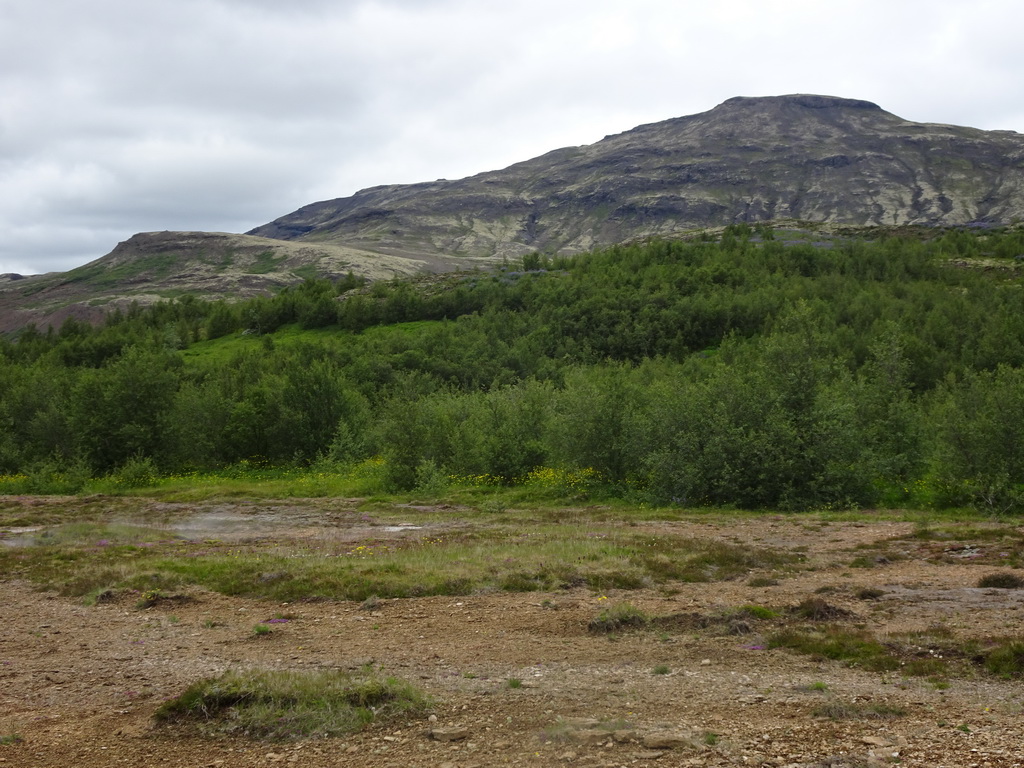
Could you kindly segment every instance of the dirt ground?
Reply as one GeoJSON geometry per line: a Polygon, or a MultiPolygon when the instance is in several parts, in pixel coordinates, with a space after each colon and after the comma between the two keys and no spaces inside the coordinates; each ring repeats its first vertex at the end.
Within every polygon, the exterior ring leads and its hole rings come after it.
{"type": "MultiPolygon", "coordinates": [[[[599,594],[588,590],[384,600],[374,611],[347,602],[267,603],[189,589],[189,601],[138,609],[131,595],[91,607],[1,576],[0,735],[17,732],[22,741],[0,746],[0,768],[89,768],[106,766],[464,768],[498,766],[853,766],[1024,767],[1024,685],[980,672],[950,678],[948,687],[897,672],[879,673],[764,646],[765,626],[592,634],[587,625],[605,605],[627,601],[653,615],[686,614],[716,615],[749,603],[783,610],[817,594],[880,637],[941,625],[953,634],[978,638],[1020,635],[1024,626],[1024,590],[977,588],[979,577],[1008,569],[986,564],[976,550],[894,539],[914,530],[910,523],[878,521],[867,515],[864,521],[820,523],[806,516],[700,520],[646,524],[653,530],[805,551],[808,566],[770,586],[750,586],[749,579],[599,594]],[[357,667],[368,663],[420,685],[436,702],[432,712],[407,721],[378,724],[353,737],[284,743],[199,738],[152,724],[156,706],[201,678],[252,664],[276,668],[357,667]],[[829,703],[889,706],[899,717],[832,719],[814,713],[829,703]],[[290,618],[262,637],[252,635],[253,624],[283,612],[290,618]],[[850,568],[857,553],[897,550],[901,557],[877,556],[869,568],[850,568]],[[868,586],[882,591],[876,599],[857,597],[868,586]]],[[[316,527],[302,520],[294,535],[310,536],[316,527]]]]}

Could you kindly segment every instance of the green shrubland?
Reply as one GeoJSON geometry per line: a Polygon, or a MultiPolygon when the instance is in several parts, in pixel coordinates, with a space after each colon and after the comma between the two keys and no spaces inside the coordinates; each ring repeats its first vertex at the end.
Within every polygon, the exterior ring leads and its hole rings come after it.
{"type": "Polygon", "coordinates": [[[0,493],[193,493],[202,486],[230,496],[264,484],[267,495],[369,495],[400,492],[463,493],[479,487],[546,497],[623,499],[629,502],[760,509],[929,508],[975,507],[993,513],[1019,512],[1024,504],[1024,292],[1016,258],[1024,252],[1023,230],[936,231],[836,237],[818,246],[736,226],[720,237],[622,246],[569,258],[529,257],[524,266],[362,286],[354,277],[333,283],[316,279],[274,295],[230,304],[185,297],[113,314],[96,329],[71,320],[59,329],[28,329],[0,346],[0,493]]]}

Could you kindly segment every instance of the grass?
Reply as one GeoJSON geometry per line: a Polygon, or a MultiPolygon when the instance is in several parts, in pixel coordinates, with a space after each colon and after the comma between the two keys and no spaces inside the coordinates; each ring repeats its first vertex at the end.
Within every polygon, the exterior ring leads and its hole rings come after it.
{"type": "Polygon", "coordinates": [[[419,714],[431,705],[425,695],[412,685],[396,678],[383,676],[370,667],[353,674],[337,670],[298,671],[280,670],[230,671],[218,677],[198,681],[178,696],[164,703],[153,716],[159,724],[180,724],[196,728],[207,735],[236,734],[267,740],[283,740],[316,737],[336,737],[354,732],[377,720],[419,714]]]}
{"type": "Polygon", "coordinates": [[[600,634],[607,634],[620,631],[627,628],[641,628],[647,626],[651,620],[650,616],[643,611],[629,603],[616,603],[602,610],[594,619],[589,622],[588,628],[590,632],[600,634]]]}
{"type": "Polygon", "coordinates": [[[850,612],[832,605],[820,598],[809,598],[790,608],[789,613],[795,617],[812,621],[821,621],[847,618],[851,616],[850,612]]]}
{"type": "Polygon", "coordinates": [[[785,648],[818,658],[843,661],[851,665],[874,671],[892,671],[900,668],[900,660],[892,655],[886,647],[865,631],[834,627],[826,627],[821,629],[803,629],[787,628],[768,636],[767,644],[768,648],[785,648]]]}
{"type": "MultiPolygon", "coordinates": [[[[159,529],[142,526],[115,528],[92,522],[50,527],[37,535],[36,546],[0,548],[0,567],[68,595],[84,596],[131,588],[156,597],[193,585],[230,595],[270,598],[284,602],[315,597],[367,601],[368,608],[385,598],[464,594],[492,590],[523,592],[585,586],[595,590],[632,589],[677,581],[708,581],[732,578],[754,567],[769,567],[792,562],[792,558],[772,550],[676,536],[653,537],[611,524],[581,524],[580,519],[555,523],[537,522],[538,512],[507,514],[475,524],[472,510],[459,534],[353,545],[342,537],[324,537],[318,541],[276,542],[274,547],[216,541],[186,541],[159,529]]],[[[366,525],[366,515],[349,509],[353,524],[366,525]]]]}
{"type": "Polygon", "coordinates": [[[955,639],[947,627],[939,626],[923,631],[890,636],[883,642],[865,630],[828,625],[802,628],[788,627],[770,635],[767,640],[768,648],[784,648],[816,658],[839,661],[871,671],[886,672],[897,671],[904,676],[925,678],[936,690],[949,688],[948,678],[957,674],[968,675],[979,666],[993,675],[1007,679],[1024,679],[1024,642],[1014,638],[990,641],[985,645],[971,638],[955,639]]]}
{"type": "Polygon", "coordinates": [[[740,607],[736,612],[736,616],[739,618],[762,620],[770,620],[779,618],[781,614],[775,610],[764,606],[749,604],[740,607]]]}
{"type": "Polygon", "coordinates": [[[1004,678],[1020,679],[1024,678],[1024,641],[1012,640],[991,649],[984,658],[984,667],[991,673],[1004,678]]]}

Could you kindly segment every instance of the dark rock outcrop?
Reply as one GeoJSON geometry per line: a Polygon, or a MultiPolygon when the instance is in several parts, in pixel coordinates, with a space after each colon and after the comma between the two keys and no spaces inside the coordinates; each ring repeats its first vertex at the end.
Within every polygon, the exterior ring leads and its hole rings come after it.
{"type": "Polygon", "coordinates": [[[314,203],[250,232],[255,235],[299,241],[336,242],[359,248],[416,258],[434,254],[513,257],[532,251],[577,252],[605,244],[739,222],[791,219],[851,225],[964,225],[974,222],[1006,223],[1024,216],[1024,136],[1011,132],[908,122],[867,101],[800,94],[787,96],[730,99],[708,112],[642,126],[588,146],[560,149],[511,167],[455,181],[373,187],[346,198],[314,203]]]}

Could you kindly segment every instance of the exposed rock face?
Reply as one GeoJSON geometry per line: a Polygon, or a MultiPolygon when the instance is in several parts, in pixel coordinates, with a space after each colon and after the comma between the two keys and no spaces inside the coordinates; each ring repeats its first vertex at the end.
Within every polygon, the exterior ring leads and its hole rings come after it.
{"type": "Polygon", "coordinates": [[[775,219],[796,219],[854,225],[962,225],[977,221],[1000,223],[1024,217],[1024,134],[908,122],[867,101],[808,95],[758,98],[732,98],[708,112],[639,127],[588,146],[561,149],[505,169],[454,181],[375,187],[346,198],[314,203],[250,232],[255,235],[290,240],[340,243],[379,252],[418,257],[434,254],[513,257],[533,251],[574,252],[644,236],[671,234],[690,229],[775,219]]]}

